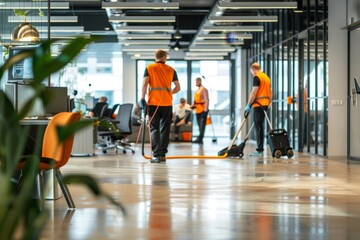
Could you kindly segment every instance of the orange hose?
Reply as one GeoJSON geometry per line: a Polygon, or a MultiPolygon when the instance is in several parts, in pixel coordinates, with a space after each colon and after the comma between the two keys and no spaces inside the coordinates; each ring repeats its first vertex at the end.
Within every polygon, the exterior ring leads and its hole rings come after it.
{"type": "MultiPolygon", "coordinates": [[[[173,159],[223,159],[227,157],[228,155],[228,153],[223,154],[225,155],[217,156],[192,156],[186,155],[170,156],[166,156],[166,160],[173,159]]],[[[143,157],[146,159],[152,159],[152,157],[144,154],[143,157]]]]}
{"type": "MultiPolygon", "coordinates": [[[[218,156],[192,156],[186,155],[170,156],[166,156],[166,160],[173,159],[223,159],[227,157],[228,155],[227,151],[224,155],[218,156]]],[[[143,114],[142,121],[140,129],[140,131],[143,130],[142,149],[142,154],[145,159],[152,159],[152,156],[146,155],[144,149],[145,131],[145,125],[146,125],[144,120],[145,118],[145,110],[143,110],[143,114]]],[[[234,140],[228,148],[228,150],[230,150],[234,142],[234,140]]],[[[150,119],[149,123],[150,125],[150,123],[152,119],[150,119]]],[[[150,141],[150,147],[151,145],[151,139],[150,141]]],[[[242,125],[243,125],[245,121],[244,120],[242,125]]]]}

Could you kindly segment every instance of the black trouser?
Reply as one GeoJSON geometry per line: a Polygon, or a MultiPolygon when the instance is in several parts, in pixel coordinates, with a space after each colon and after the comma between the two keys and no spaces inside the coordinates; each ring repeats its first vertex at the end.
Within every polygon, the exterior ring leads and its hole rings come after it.
{"type": "Polygon", "coordinates": [[[149,119],[151,120],[150,125],[150,131],[151,143],[153,155],[155,157],[165,156],[168,151],[169,138],[172,115],[172,106],[159,106],[157,110],[157,106],[149,106],[149,119]]]}
{"type": "Polygon", "coordinates": [[[263,150],[264,152],[264,125],[265,115],[263,110],[263,108],[266,112],[268,108],[266,107],[254,107],[253,110],[254,127],[255,127],[257,142],[257,147],[256,151],[262,152],[263,150]]]}
{"type": "Polygon", "coordinates": [[[178,116],[175,117],[174,126],[175,130],[175,134],[178,134],[179,132],[179,130],[180,126],[177,126],[175,125],[183,119],[184,119],[186,124],[187,123],[191,120],[191,112],[188,110],[186,110],[186,113],[184,117],[183,118],[179,118],[178,116]]]}
{"type": "Polygon", "coordinates": [[[208,112],[204,112],[196,114],[197,122],[199,127],[199,131],[200,133],[198,139],[200,141],[202,141],[204,137],[206,124],[206,120],[207,118],[208,112]]]}

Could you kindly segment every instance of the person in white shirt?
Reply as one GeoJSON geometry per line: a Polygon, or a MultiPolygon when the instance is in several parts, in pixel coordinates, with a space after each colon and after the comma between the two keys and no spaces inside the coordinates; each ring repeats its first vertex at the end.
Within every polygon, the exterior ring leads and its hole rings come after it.
{"type": "Polygon", "coordinates": [[[179,127],[182,125],[187,124],[191,124],[191,108],[189,104],[187,103],[185,98],[181,98],[180,101],[180,103],[175,106],[174,109],[174,113],[175,121],[174,119],[175,133],[175,140],[178,140],[179,127]]]}

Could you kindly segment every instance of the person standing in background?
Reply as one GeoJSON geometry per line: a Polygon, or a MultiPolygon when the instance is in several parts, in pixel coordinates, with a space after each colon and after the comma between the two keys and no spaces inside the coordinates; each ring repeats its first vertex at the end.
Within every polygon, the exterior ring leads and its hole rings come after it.
{"type": "Polygon", "coordinates": [[[191,106],[187,103],[185,98],[181,98],[180,101],[180,103],[175,106],[174,113],[174,118],[175,136],[175,137],[176,142],[178,139],[179,127],[182,125],[186,124],[191,123],[191,106]]]}
{"type": "Polygon", "coordinates": [[[173,99],[172,95],[180,91],[180,85],[176,71],[170,66],[166,64],[167,57],[168,53],[162,50],[157,50],[155,53],[155,58],[156,62],[148,65],[145,70],[144,77],[142,84],[142,92],[141,99],[139,103],[140,108],[145,109],[147,105],[150,122],[150,132],[152,155],[151,163],[162,163],[166,162],[166,154],[168,151],[168,147],[170,135],[170,129],[173,112],[172,107],[173,103],[173,99]],[[148,90],[148,101],[146,104],[145,97],[148,90]],[[175,87],[171,89],[173,83],[175,87]]]}
{"type": "Polygon", "coordinates": [[[247,117],[250,112],[251,108],[253,108],[253,112],[254,126],[256,131],[257,145],[256,151],[250,153],[250,156],[262,156],[264,149],[264,125],[265,115],[264,110],[267,111],[271,104],[272,98],[271,82],[269,76],[262,71],[259,63],[253,63],[250,68],[250,70],[253,75],[253,86],[248,100],[248,104],[246,106],[244,112],[244,116],[247,117]]]}
{"type": "Polygon", "coordinates": [[[203,144],[203,140],[205,132],[206,124],[206,120],[208,115],[209,107],[209,101],[208,90],[202,85],[202,81],[200,77],[195,78],[196,85],[198,88],[195,93],[194,96],[194,102],[192,106],[195,110],[197,122],[199,127],[199,136],[192,142],[194,143],[203,144]]]}

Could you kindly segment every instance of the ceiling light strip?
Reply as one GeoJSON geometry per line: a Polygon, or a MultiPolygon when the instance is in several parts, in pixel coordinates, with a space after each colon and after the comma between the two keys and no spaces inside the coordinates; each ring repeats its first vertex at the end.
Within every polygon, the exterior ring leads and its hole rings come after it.
{"type": "Polygon", "coordinates": [[[212,51],[219,52],[224,51],[231,52],[236,50],[236,48],[231,46],[217,45],[214,45],[210,46],[193,46],[189,48],[189,51],[207,51],[211,52],[212,51]]]}
{"type": "Polygon", "coordinates": [[[124,46],[123,45],[122,50],[126,52],[132,51],[130,52],[148,51],[155,52],[156,49],[161,49],[165,51],[167,51],[169,50],[169,46],[167,45],[152,45],[146,46],[142,45],[144,46],[124,46]]]}
{"type": "MultiPolygon", "coordinates": [[[[78,22],[78,17],[76,16],[50,16],[50,22],[56,22],[60,23],[65,22],[78,22]]],[[[27,16],[26,18],[26,22],[32,22],[30,23],[39,22],[48,22],[48,16],[27,16]]],[[[8,22],[24,22],[24,17],[22,16],[9,16],[8,18],[8,22]]]]}
{"type": "Polygon", "coordinates": [[[202,30],[205,32],[219,31],[220,32],[260,32],[264,31],[264,27],[262,26],[204,26],[204,27],[202,30]]]}
{"type": "Polygon", "coordinates": [[[235,22],[278,22],[278,16],[210,16],[209,19],[210,22],[213,23],[235,22]]]}
{"type": "MultiPolygon", "coordinates": [[[[201,34],[197,36],[197,39],[226,39],[229,37],[225,34],[201,34]]],[[[252,34],[236,34],[232,36],[232,38],[237,39],[253,39],[252,34]]]]}
{"type": "Polygon", "coordinates": [[[150,56],[154,58],[155,56],[155,51],[149,52],[145,52],[141,53],[137,52],[127,51],[126,53],[129,55],[139,55],[146,56],[150,56]]]}
{"type": "MultiPolygon", "coordinates": [[[[68,2],[98,2],[101,0],[65,0],[68,2]]],[[[44,2],[49,0],[39,0],[37,1],[44,2]]],[[[59,1],[60,0],[53,0],[55,1],[59,1]]],[[[52,0],[50,0],[52,1],[54,1],[52,0]]]]}
{"type": "MultiPolygon", "coordinates": [[[[72,33],[74,34],[68,33],[52,33],[51,35],[51,39],[74,39],[78,37],[90,37],[90,34],[80,33],[72,33]]],[[[48,37],[47,33],[40,33],[39,36],[40,39],[47,39],[48,37]]],[[[3,40],[4,39],[11,39],[11,34],[6,34],[1,36],[3,40]]]]}
{"type": "Polygon", "coordinates": [[[170,40],[134,40],[130,41],[124,40],[126,41],[119,41],[120,44],[127,45],[166,45],[170,44],[170,40]]]}
{"type": "Polygon", "coordinates": [[[118,37],[118,39],[126,39],[130,40],[137,39],[170,39],[172,38],[171,34],[119,34],[118,37]]]}
{"type": "Polygon", "coordinates": [[[102,8],[105,9],[164,9],[162,10],[171,9],[179,9],[179,3],[177,2],[166,2],[168,3],[160,2],[102,2],[102,8]]]}
{"type": "MultiPolygon", "coordinates": [[[[83,32],[84,30],[84,26],[51,26],[50,28],[50,32],[52,33],[59,32],[74,33],[83,32]]],[[[47,28],[37,27],[35,28],[37,28],[39,32],[46,32],[48,31],[47,28]]]]}
{"type": "Polygon", "coordinates": [[[110,16],[109,18],[109,22],[115,22],[122,23],[120,22],[129,23],[135,23],[150,22],[154,23],[155,22],[167,22],[165,23],[175,22],[176,20],[175,16],[110,16]]]}
{"type": "Polygon", "coordinates": [[[227,9],[251,9],[255,10],[260,9],[296,9],[297,7],[297,3],[296,1],[290,2],[256,2],[250,1],[252,2],[220,2],[218,6],[218,8],[222,10],[227,9]]]}
{"type": "Polygon", "coordinates": [[[118,26],[120,27],[116,27],[115,31],[118,32],[170,32],[174,31],[174,27],[172,26],[118,26]]]}
{"type": "Polygon", "coordinates": [[[137,56],[133,55],[132,57],[131,55],[131,59],[136,60],[147,60],[151,59],[153,60],[156,58],[153,56],[147,56],[149,55],[143,56],[144,55],[137,56]]]}
{"type": "Polygon", "coordinates": [[[224,40],[195,40],[195,45],[243,45],[244,43],[244,41],[242,40],[238,40],[234,42],[232,42],[230,43],[224,40]]]}
{"type": "MultiPolygon", "coordinates": [[[[0,5],[0,9],[4,10],[5,9],[19,9],[19,8],[24,10],[25,9],[46,9],[49,7],[48,6],[47,2],[37,2],[39,3],[33,2],[5,2],[5,4],[4,5],[0,5]]],[[[50,2],[50,8],[53,9],[69,9],[69,2],[50,2]]]]}
{"type": "Polygon", "coordinates": [[[185,55],[188,56],[210,56],[208,55],[213,56],[224,56],[228,55],[228,52],[195,52],[191,51],[193,52],[186,52],[185,55]]]}
{"type": "Polygon", "coordinates": [[[222,60],[225,58],[222,56],[186,56],[185,55],[184,60],[222,60]]]}

